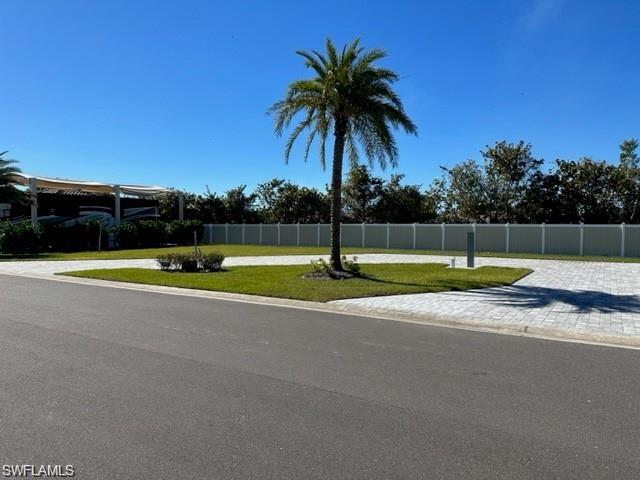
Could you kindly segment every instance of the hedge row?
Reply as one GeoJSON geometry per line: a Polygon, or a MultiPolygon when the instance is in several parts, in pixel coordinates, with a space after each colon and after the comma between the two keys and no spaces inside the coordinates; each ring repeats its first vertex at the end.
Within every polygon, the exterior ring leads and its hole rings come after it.
{"type": "Polygon", "coordinates": [[[51,224],[33,225],[28,221],[16,223],[6,222],[0,224],[0,253],[9,254],[32,254],[44,252],[60,252],[91,251],[98,250],[98,242],[101,241],[101,249],[109,248],[109,240],[111,236],[117,248],[140,248],[157,247],[168,244],[193,245],[195,231],[199,242],[203,234],[203,224],[198,221],[185,221],[163,222],[154,220],[131,223],[125,223],[113,228],[109,231],[99,222],[91,220],[85,223],[79,223],[69,226],[51,224]]]}
{"type": "Polygon", "coordinates": [[[187,245],[193,245],[194,241],[194,232],[196,232],[198,242],[201,241],[204,229],[202,222],[194,220],[190,220],[167,222],[156,220],[147,220],[133,223],[124,223],[113,228],[116,242],[120,248],[144,248],[157,247],[168,244],[187,245]]]}

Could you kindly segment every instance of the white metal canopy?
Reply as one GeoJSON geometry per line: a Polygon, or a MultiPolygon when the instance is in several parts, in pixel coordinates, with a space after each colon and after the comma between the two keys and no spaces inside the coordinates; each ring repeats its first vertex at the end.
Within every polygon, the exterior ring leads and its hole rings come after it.
{"type": "MultiPolygon", "coordinates": [[[[44,188],[60,190],[72,190],[92,193],[113,194],[115,203],[115,223],[120,224],[120,198],[121,194],[138,196],[151,196],[164,195],[172,192],[173,190],[157,186],[126,185],[116,184],[111,184],[89,181],[82,181],[34,176],[18,173],[12,175],[15,184],[29,187],[31,198],[31,220],[33,224],[37,223],[37,194],[38,188],[44,188]]],[[[184,202],[184,197],[182,192],[176,191],[178,202],[179,219],[183,220],[184,202]]]]}
{"type": "Polygon", "coordinates": [[[125,185],[120,185],[89,181],[83,181],[44,177],[28,175],[20,173],[13,174],[15,184],[30,186],[33,178],[37,183],[38,188],[49,188],[61,190],[77,190],[92,193],[113,193],[116,186],[119,186],[121,193],[131,195],[150,196],[170,193],[173,190],[157,186],[125,185]]]}

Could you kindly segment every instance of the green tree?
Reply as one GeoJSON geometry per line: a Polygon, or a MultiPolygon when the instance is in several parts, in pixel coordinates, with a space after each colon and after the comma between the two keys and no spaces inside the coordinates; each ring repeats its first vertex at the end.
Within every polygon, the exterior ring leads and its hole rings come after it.
{"type": "Polygon", "coordinates": [[[637,151],[640,144],[637,139],[632,138],[621,142],[620,149],[618,175],[618,186],[617,190],[619,195],[622,208],[622,220],[626,222],[635,223],[638,219],[638,203],[640,199],[640,158],[637,151]]]}
{"type": "Polygon", "coordinates": [[[371,214],[380,198],[382,191],[383,180],[381,178],[372,176],[370,170],[364,165],[353,165],[349,172],[343,187],[344,216],[352,222],[365,223],[371,221],[371,214]]]}
{"type": "Polygon", "coordinates": [[[404,177],[402,174],[394,174],[384,185],[381,191],[380,199],[375,208],[373,214],[377,222],[384,223],[406,223],[423,222],[427,216],[424,211],[425,204],[419,185],[404,185],[401,183],[404,177]]]}
{"type": "Polygon", "coordinates": [[[0,153],[0,202],[5,203],[3,202],[12,203],[21,200],[21,192],[13,186],[14,175],[22,171],[16,166],[18,162],[14,160],[2,158],[9,152],[5,151],[0,153]]]}
{"type": "Polygon", "coordinates": [[[626,168],[638,168],[640,163],[640,157],[637,151],[640,145],[637,139],[633,138],[622,141],[620,147],[620,156],[619,154],[620,165],[626,168]]]}
{"type": "Polygon", "coordinates": [[[376,62],[384,58],[387,52],[380,49],[363,50],[357,39],[343,48],[340,53],[329,38],[326,43],[326,53],[298,51],[314,74],[314,78],[295,81],[289,85],[284,99],[275,103],[269,111],[275,115],[275,132],[279,136],[301,112],[303,117],[293,130],[286,144],[284,157],[287,162],[294,143],[301,133],[308,129],[308,136],[304,155],[306,159],[314,139],[319,141],[319,154],[321,165],[325,166],[325,154],[327,138],[333,132],[333,155],[331,181],[331,254],[330,263],[333,270],[342,271],[340,252],[340,231],[342,208],[342,181],[343,159],[345,147],[352,164],[357,164],[359,143],[370,163],[377,161],[384,167],[388,163],[397,164],[398,152],[392,129],[401,127],[408,133],[416,134],[418,129],[406,114],[400,98],[391,86],[400,78],[396,73],[388,69],[376,66],[376,62]]]}
{"type": "Polygon", "coordinates": [[[449,168],[441,167],[444,172],[443,178],[437,181],[432,188],[437,194],[440,200],[443,220],[454,223],[481,222],[488,221],[488,203],[485,174],[475,160],[468,160],[449,168]]]}
{"type": "Polygon", "coordinates": [[[255,193],[257,198],[260,216],[264,222],[271,223],[281,222],[286,223],[313,223],[326,221],[328,217],[328,199],[324,194],[313,188],[301,187],[283,179],[275,178],[257,186],[255,193]]]}
{"type": "Polygon", "coordinates": [[[531,152],[531,145],[521,141],[515,144],[501,141],[491,146],[487,146],[481,153],[485,163],[485,170],[490,222],[512,222],[517,220],[518,212],[518,203],[531,178],[540,170],[543,160],[534,158],[531,152]]]}

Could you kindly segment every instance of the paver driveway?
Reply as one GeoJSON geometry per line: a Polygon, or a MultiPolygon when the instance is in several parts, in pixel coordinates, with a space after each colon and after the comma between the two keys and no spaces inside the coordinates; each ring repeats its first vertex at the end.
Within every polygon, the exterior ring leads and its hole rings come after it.
{"type": "MultiPolygon", "coordinates": [[[[393,312],[422,316],[439,316],[503,326],[534,326],[589,333],[640,337],[640,264],[493,258],[481,257],[476,259],[477,266],[488,265],[533,268],[533,273],[509,287],[434,294],[415,294],[344,300],[331,302],[346,310],[363,310],[393,312]]],[[[37,261],[19,262],[0,262],[0,273],[23,275],[50,276],[57,272],[98,268],[117,268],[126,267],[157,268],[154,259],[140,260],[37,261]]],[[[260,265],[307,264],[318,255],[290,255],[285,256],[231,257],[225,260],[225,266],[260,265]]],[[[358,256],[361,263],[449,263],[452,258],[441,256],[390,254],[366,254],[358,256]]],[[[465,265],[465,257],[458,257],[457,266],[465,265]]]]}

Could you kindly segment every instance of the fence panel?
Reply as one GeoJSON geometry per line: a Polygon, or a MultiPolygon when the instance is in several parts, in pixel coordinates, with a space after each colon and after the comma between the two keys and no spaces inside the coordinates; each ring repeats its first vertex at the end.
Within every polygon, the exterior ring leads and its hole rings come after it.
{"type": "Polygon", "coordinates": [[[260,244],[260,225],[254,224],[245,224],[244,244],[260,244]]]}
{"type": "Polygon", "coordinates": [[[640,225],[625,225],[625,257],[640,257],[640,225]]]}
{"type": "Polygon", "coordinates": [[[387,238],[386,234],[387,230],[387,226],[380,224],[367,224],[365,227],[365,247],[372,248],[386,248],[387,238]]]}
{"type": "Polygon", "coordinates": [[[242,238],[243,234],[242,232],[243,226],[236,224],[228,224],[228,242],[226,243],[233,244],[242,244],[242,238]]]}
{"type": "Polygon", "coordinates": [[[506,252],[506,225],[476,224],[476,250],[480,252],[506,252]]]}
{"type": "Polygon", "coordinates": [[[262,245],[270,245],[274,246],[278,244],[278,224],[264,224],[262,227],[262,245]]]}
{"type": "Polygon", "coordinates": [[[318,242],[318,225],[314,224],[300,224],[300,246],[317,246],[318,242]]]}
{"type": "Polygon", "coordinates": [[[285,246],[297,246],[297,224],[280,224],[280,245],[285,246]]]}
{"type": "Polygon", "coordinates": [[[541,225],[528,225],[517,224],[509,226],[509,253],[542,253],[542,229],[541,225]]]}
{"type": "Polygon", "coordinates": [[[416,227],[416,249],[435,250],[441,250],[442,246],[442,226],[440,225],[417,224],[416,227]]]}
{"type": "Polygon", "coordinates": [[[362,224],[342,224],[341,229],[341,244],[346,247],[362,247],[362,224]]]}
{"type": "Polygon", "coordinates": [[[621,252],[621,243],[622,229],[620,225],[584,225],[583,230],[583,255],[608,256],[620,256],[621,252]]]}
{"type": "Polygon", "coordinates": [[[389,226],[389,248],[404,249],[413,249],[413,224],[393,224],[389,226]]]}
{"type": "Polygon", "coordinates": [[[546,225],[545,230],[545,254],[555,254],[578,255],[580,254],[580,225],[546,225]]]}
{"type": "Polygon", "coordinates": [[[445,250],[466,251],[467,243],[467,233],[472,231],[473,229],[472,225],[450,224],[445,225],[445,250]]]}

